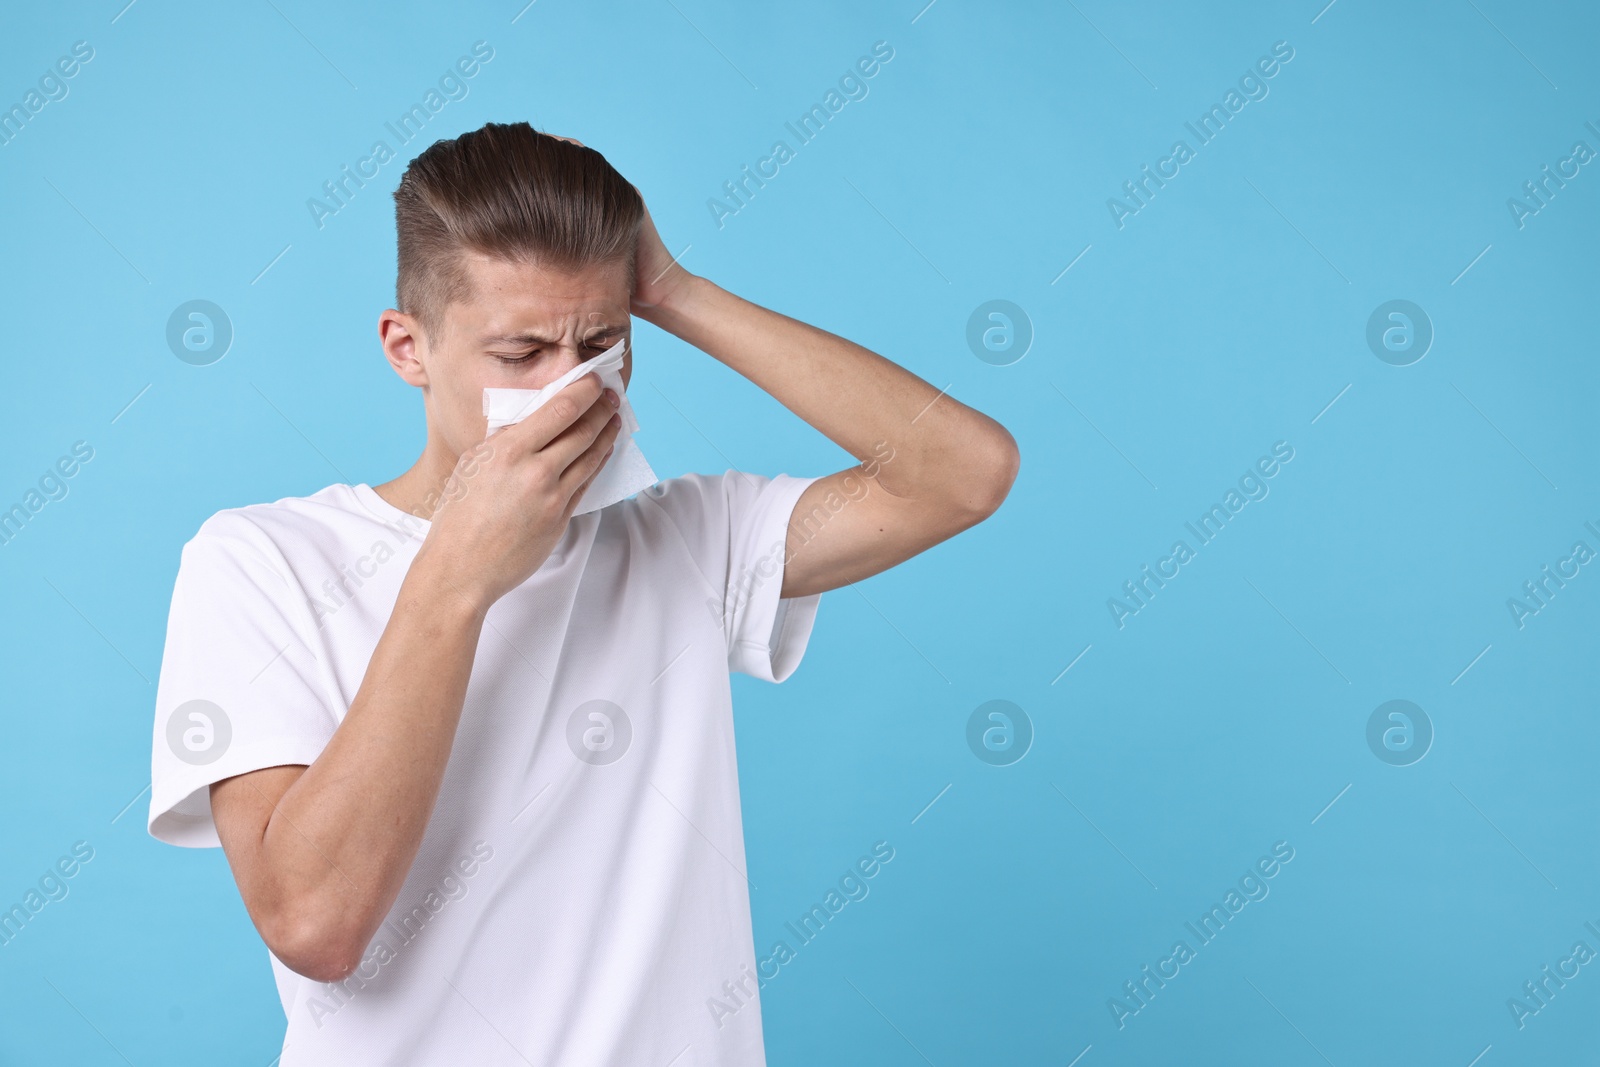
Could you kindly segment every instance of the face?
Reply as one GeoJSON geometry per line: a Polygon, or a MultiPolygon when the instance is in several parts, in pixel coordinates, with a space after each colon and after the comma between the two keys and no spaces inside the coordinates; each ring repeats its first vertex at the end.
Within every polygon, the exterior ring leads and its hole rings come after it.
{"type": "Polygon", "coordinates": [[[628,340],[621,373],[625,385],[631,378],[632,341],[627,263],[617,262],[591,265],[577,271],[558,271],[465,252],[465,266],[471,281],[468,298],[447,305],[436,337],[423,335],[415,318],[390,309],[380,318],[380,330],[386,354],[403,379],[423,390],[430,437],[456,457],[484,439],[487,423],[482,411],[482,391],[485,387],[539,389],[623,339],[628,340]]]}

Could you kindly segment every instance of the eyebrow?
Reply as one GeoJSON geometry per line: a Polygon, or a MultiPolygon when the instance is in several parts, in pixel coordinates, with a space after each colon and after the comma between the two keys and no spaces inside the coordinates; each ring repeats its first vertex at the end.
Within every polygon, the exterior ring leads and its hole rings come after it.
{"type": "MultiPolygon", "coordinates": [[[[480,337],[480,343],[485,346],[527,347],[537,344],[555,344],[558,339],[549,337],[536,331],[525,331],[514,334],[480,337]]],[[[604,336],[622,332],[624,327],[617,324],[602,324],[589,328],[586,336],[604,336]]]]}

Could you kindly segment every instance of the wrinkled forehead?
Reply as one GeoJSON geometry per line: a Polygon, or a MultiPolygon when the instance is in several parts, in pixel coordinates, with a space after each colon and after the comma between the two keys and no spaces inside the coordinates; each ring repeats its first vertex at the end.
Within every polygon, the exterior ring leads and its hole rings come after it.
{"type": "Polygon", "coordinates": [[[629,265],[621,260],[565,269],[468,253],[464,263],[469,281],[469,291],[458,310],[460,327],[474,343],[515,337],[526,341],[558,342],[567,338],[580,340],[603,335],[621,336],[631,327],[629,265]]]}

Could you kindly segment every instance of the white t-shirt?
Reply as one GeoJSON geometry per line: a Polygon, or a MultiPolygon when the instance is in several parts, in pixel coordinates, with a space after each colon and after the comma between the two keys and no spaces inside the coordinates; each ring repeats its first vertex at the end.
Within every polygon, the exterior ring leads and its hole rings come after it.
{"type": "MultiPolygon", "coordinates": [[[[338,985],[296,975],[269,953],[288,1022],[281,1067],[367,1064],[612,1067],[752,1067],[764,1064],[733,732],[730,671],[780,683],[798,667],[822,594],[780,600],[787,527],[799,495],[815,479],[732,471],[672,477],[614,505],[573,518],[550,558],[487,613],[439,799],[401,892],[354,975],[338,985]]],[[[218,511],[181,550],[157,692],[148,832],[175,846],[218,847],[207,787],[218,779],[269,766],[312,763],[353,701],[428,524],[387,503],[368,485],[333,484],[309,496],[218,511]]]]}

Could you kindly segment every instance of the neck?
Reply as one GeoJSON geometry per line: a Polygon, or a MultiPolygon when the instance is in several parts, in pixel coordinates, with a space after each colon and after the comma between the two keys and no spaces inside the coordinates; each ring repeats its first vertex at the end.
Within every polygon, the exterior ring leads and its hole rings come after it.
{"type": "Polygon", "coordinates": [[[430,427],[428,441],[422,454],[413,466],[395,479],[373,487],[380,498],[408,513],[430,521],[440,501],[448,479],[453,472],[459,457],[442,441],[436,437],[430,427]]]}

